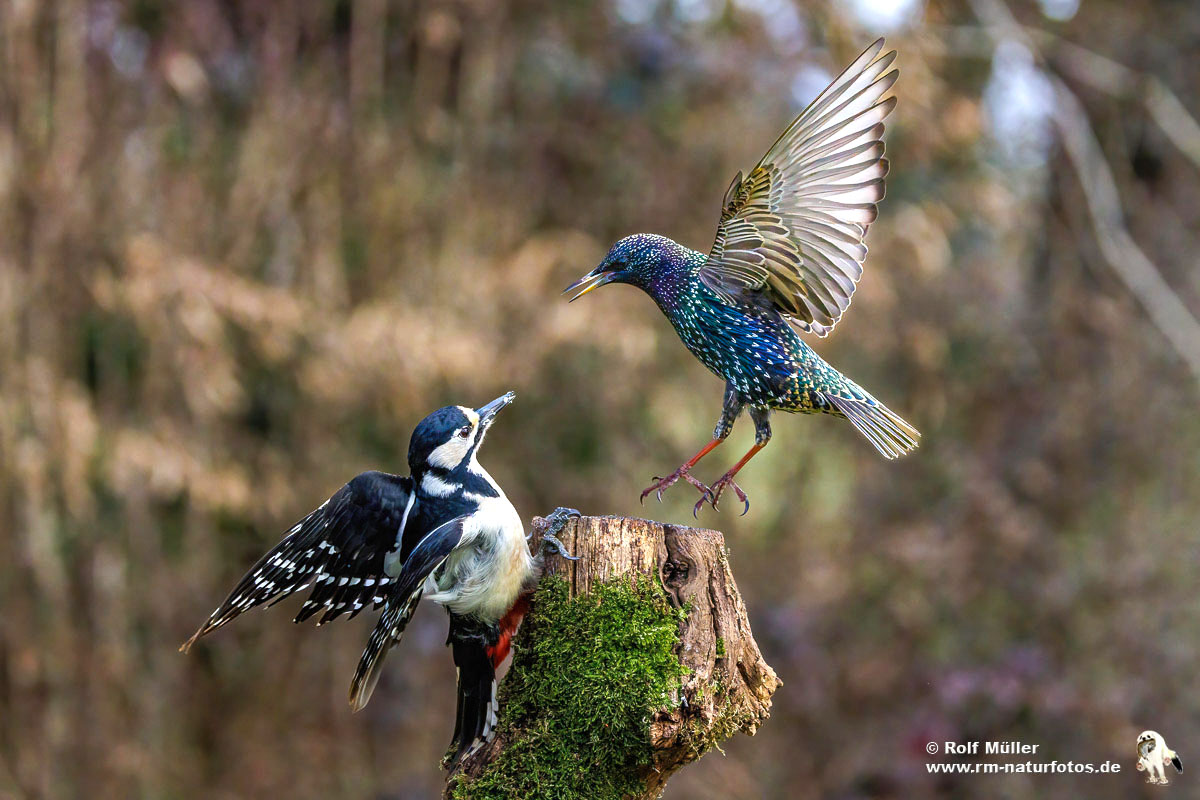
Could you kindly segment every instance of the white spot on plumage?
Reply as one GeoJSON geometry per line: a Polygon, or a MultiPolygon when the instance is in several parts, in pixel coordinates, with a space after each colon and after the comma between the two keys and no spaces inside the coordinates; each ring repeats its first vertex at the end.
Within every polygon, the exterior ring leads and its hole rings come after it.
{"type": "Polygon", "coordinates": [[[421,489],[427,494],[437,497],[444,497],[452,494],[462,488],[460,484],[448,482],[432,474],[427,474],[422,478],[421,489]]]}
{"type": "MultiPolygon", "coordinates": [[[[416,498],[416,493],[412,491],[409,495],[401,521],[396,533],[393,549],[386,554],[384,561],[384,572],[389,575],[395,576],[399,574],[402,567],[400,556],[404,531],[416,498]]],[[[384,583],[385,579],[380,579],[380,585],[384,583]]]]}

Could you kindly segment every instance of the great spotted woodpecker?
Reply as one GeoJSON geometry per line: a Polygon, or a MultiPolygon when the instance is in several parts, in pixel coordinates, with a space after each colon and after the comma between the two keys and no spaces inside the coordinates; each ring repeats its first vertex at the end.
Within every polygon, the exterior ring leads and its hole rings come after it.
{"type": "Polygon", "coordinates": [[[458,673],[458,706],[451,764],[491,737],[497,720],[495,670],[508,655],[511,638],[527,608],[529,593],[539,576],[546,550],[573,559],[554,535],[575,511],[561,508],[552,515],[551,535],[543,537],[544,549],[536,558],[530,553],[520,516],[497,483],[477,461],[478,451],[497,413],[515,398],[512,391],[476,410],[456,405],[439,409],[420,421],[412,435],[408,452],[409,478],[373,471],[360,474],[292,528],[282,541],[260,559],[182,648],[185,652],[200,638],[253,607],[313,588],[294,621],[300,622],[323,610],[318,626],[347,613],[350,619],[367,607],[384,609],[359,663],[349,691],[350,706],[356,711],[365,706],[377,684],[385,654],[399,641],[422,595],[446,608],[450,617],[449,641],[458,673]]]}

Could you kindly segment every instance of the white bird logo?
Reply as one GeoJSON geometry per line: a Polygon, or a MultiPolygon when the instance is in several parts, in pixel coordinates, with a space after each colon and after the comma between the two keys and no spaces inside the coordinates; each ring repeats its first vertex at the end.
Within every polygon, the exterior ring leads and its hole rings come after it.
{"type": "Polygon", "coordinates": [[[1166,777],[1165,764],[1172,764],[1178,772],[1182,773],[1183,769],[1181,760],[1174,750],[1169,749],[1164,739],[1158,732],[1146,730],[1140,734],[1137,741],[1137,770],[1148,772],[1147,783],[1165,785],[1169,783],[1166,777]]]}

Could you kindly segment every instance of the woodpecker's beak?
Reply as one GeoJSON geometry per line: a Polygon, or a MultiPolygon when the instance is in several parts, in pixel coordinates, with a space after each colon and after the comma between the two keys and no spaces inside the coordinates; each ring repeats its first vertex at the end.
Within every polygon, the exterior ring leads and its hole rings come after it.
{"type": "Polygon", "coordinates": [[[482,407],[475,410],[479,417],[479,424],[481,428],[485,428],[490,425],[492,421],[499,411],[512,402],[515,398],[515,393],[510,391],[494,400],[482,407]]]}
{"type": "Polygon", "coordinates": [[[573,302],[594,289],[614,281],[618,275],[618,271],[608,271],[601,265],[566,288],[563,293],[565,294],[581,287],[586,287],[567,302],[573,302]]]}

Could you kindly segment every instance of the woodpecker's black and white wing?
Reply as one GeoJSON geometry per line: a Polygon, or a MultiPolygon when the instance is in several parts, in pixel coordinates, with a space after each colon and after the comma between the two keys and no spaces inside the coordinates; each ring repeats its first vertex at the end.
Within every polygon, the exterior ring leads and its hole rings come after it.
{"type": "Polygon", "coordinates": [[[411,478],[370,470],[355,477],[317,509],[295,524],[282,541],[255,564],[230,594],[181,649],[187,650],[198,638],[218,628],[249,609],[270,601],[276,602],[311,587],[311,593],[294,620],[299,623],[324,609],[319,625],[348,612],[352,618],[365,607],[382,605],[391,594],[393,579],[385,570],[389,554],[399,553],[401,537],[415,499],[411,478]]]}
{"type": "Polygon", "coordinates": [[[739,302],[749,296],[763,297],[787,315],[803,330],[823,336],[833,329],[850,303],[868,251],[864,242],[868,226],[876,219],[878,202],[883,198],[888,162],[884,159],[883,122],[895,106],[895,96],[882,99],[898,78],[898,70],[887,71],[897,56],[894,50],[881,55],[883,39],[872,44],[794,120],[745,179],[740,172],[727,190],[716,238],[707,263],[700,269],[701,280],[728,303],[739,302]]]}
{"type": "Polygon", "coordinates": [[[366,705],[378,681],[384,658],[391,647],[398,643],[420,599],[423,585],[428,577],[434,573],[460,544],[469,515],[463,515],[444,523],[424,536],[408,555],[397,578],[387,605],[376,626],[361,657],[350,687],[349,697],[352,708],[357,711],[366,705]]]}

